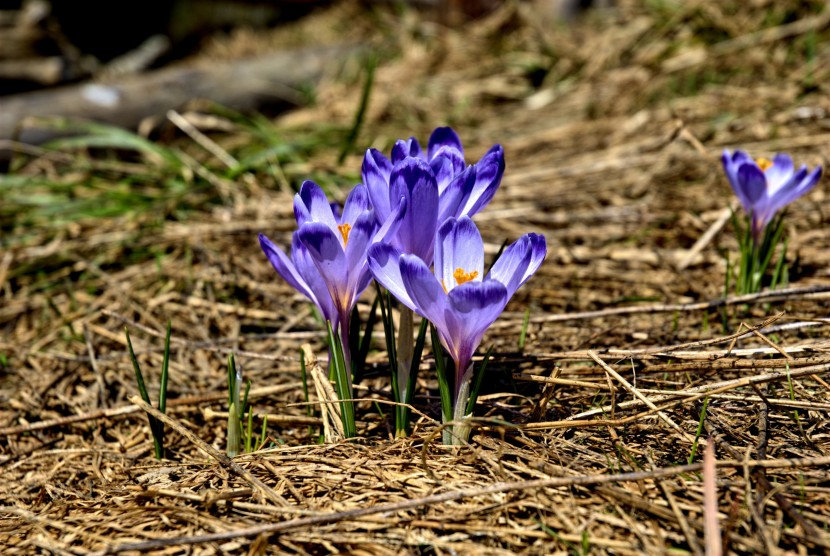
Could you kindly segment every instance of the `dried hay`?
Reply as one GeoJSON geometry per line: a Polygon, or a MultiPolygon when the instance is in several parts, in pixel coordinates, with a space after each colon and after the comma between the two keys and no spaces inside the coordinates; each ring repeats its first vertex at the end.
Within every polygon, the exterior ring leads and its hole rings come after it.
{"type": "MultiPolygon", "coordinates": [[[[547,261],[486,336],[496,346],[471,445],[460,450],[440,447],[435,384],[426,359],[414,406],[419,420],[411,439],[392,440],[384,352],[373,353],[374,372],[357,389],[360,439],[318,444],[332,396],[317,379],[314,416],[306,412],[299,371],[300,345],[323,354],[321,329],[304,300],[276,277],[255,243],[260,230],[286,245],[293,227],[290,184],[312,175],[330,176],[332,189],[356,181],[359,152],[337,167],[337,147],[321,148],[302,164],[249,171],[234,181],[221,177],[221,162],[186,138],[176,140],[191,162],[186,169],[207,179],[224,201],[214,204],[203,189],[187,195],[187,217],[177,216],[178,207],[59,224],[15,222],[0,262],[1,383],[0,542],[4,554],[181,553],[399,554],[703,553],[720,545],[711,524],[719,525],[727,553],[818,553],[830,547],[830,443],[826,300],[830,294],[824,184],[790,208],[791,253],[797,257],[789,289],[723,300],[724,254],[735,250],[723,212],[732,200],[717,160],[724,146],[762,153],[789,151],[803,163],[828,165],[830,50],[825,48],[830,12],[822,3],[734,2],[620,3],[612,12],[593,14],[570,27],[541,25],[528,5],[513,3],[459,31],[375,10],[371,39],[396,55],[380,64],[360,144],[385,148],[404,132],[423,138],[438,123],[454,124],[474,159],[497,140],[506,147],[508,171],[493,204],[477,218],[492,256],[503,240],[531,230],[545,232],[551,247],[547,261]],[[169,459],[155,462],[144,410],[135,389],[122,331],[129,325],[145,374],[157,376],[165,320],[174,322],[168,416],[169,459]],[[231,460],[222,453],[225,423],[224,359],[231,350],[243,365],[257,414],[269,413],[269,447],[231,460]],[[711,514],[713,476],[701,463],[704,444],[714,444],[717,516],[711,514]],[[525,349],[516,347],[526,306],[531,308],[525,349]],[[708,399],[699,448],[694,447],[704,401],[708,399]]],[[[80,153],[46,152],[20,156],[16,173],[73,184],[99,176],[149,175],[152,161],[119,160],[80,153]]],[[[360,83],[345,77],[319,88],[317,106],[280,118],[278,128],[291,137],[321,123],[352,122],[360,83]]],[[[238,152],[250,136],[231,124],[210,140],[228,152],[238,152]]],[[[355,9],[339,5],[320,17],[347,28],[355,9]]]]}

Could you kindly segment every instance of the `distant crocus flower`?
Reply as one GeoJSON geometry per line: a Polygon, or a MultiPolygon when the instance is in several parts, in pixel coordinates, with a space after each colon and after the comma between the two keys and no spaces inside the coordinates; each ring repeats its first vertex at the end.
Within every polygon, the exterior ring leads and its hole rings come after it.
{"type": "Polygon", "coordinates": [[[470,218],[465,216],[446,220],[439,229],[435,241],[434,273],[420,257],[404,253],[390,244],[376,244],[369,248],[368,262],[375,279],[392,293],[403,304],[433,323],[438,332],[443,346],[455,363],[456,374],[453,404],[457,417],[460,405],[467,402],[459,399],[459,393],[470,381],[472,374],[472,358],[486,331],[501,313],[512,295],[540,266],[546,255],[546,243],[543,235],[527,234],[506,248],[485,278],[483,243],[480,233],[470,218]]]}
{"type": "Polygon", "coordinates": [[[738,150],[732,153],[725,149],[722,158],[724,168],[730,183],[745,211],[751,218],[751,233],[757,242],[765,228],[779,210],[808,192],[817,184],[823,169],[819,165],[810,172],[805,164],[796,171],[791,157],[786,154],[778,154],[771,160],[762,158],[754,159],[745,152],[738,150]]]}
{"type": "Polygon", "coordinates": [[[395,231],[406,211],[407,202],[399,203],[397,208],[381,226],[376,221],[365,186],[357,185],[348,196],[340,216],[335,213],[321,188],[313,182],[306,181],[293,201],[298,230],[294,233],[290,258],[263,234],[259,235],[261,247],[277,272],[292,286],[314,302],[335,330],[340,326],[344,349],[348,350],[348,328],[349,316],[359,297],[372,280],[366,258],[369,245],[382,240],[395,231]]]}
{"type": "Polygon", "coordinates": [[[501,145],[495,145],[474,165],[466,166],[462,144],[457,134],[450,127],[442,127],[434,130],[429,140],[426,153],[415,138],[397,141],[392,149],[391,160],[375,149],[369,149],[363,159],[362,176],[379,222],[385,221],[406,188],[413,203],[418,196],[425,197],[419,202],[429,210],[411,210],[409,218],[412,225],[405,223],[401,226],[395,245],[405,252],[418,255],[428,263],[432,262],[432,241],[438,225],[449,217],[473,216],[489,203],[499,186],[504,172],[504,155],[501,145]],[[417,187],[421,193],[414,194],[417,187]],[[417,237],[412,236],[417,230],[417,237]]]}

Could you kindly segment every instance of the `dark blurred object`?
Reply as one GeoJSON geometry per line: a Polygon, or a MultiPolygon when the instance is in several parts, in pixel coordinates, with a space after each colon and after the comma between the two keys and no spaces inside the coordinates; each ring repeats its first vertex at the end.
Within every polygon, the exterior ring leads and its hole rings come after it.
{"type": "MultiPolygon", "coordinates": [[[[197,67],[172,67],[120,78],[109,83],[89,83],[73,85],[5,97],[0,115],[0,140],[13,139],[24,143],[35,144],[55,137],[57,128],[53,125],[44,128],[31,119],[48,116],[104,122],[133,129],[146,118],[155,118],[158,123],[169,110],[180,110],[193,101],[205,100],[238,110],[260,109],[264,107],[281,108],[301,104],[304,100],[297,88],[319,78],[329,64],[340,62],[357,51],[359,47],[339,46],[280,52],[256,58],[208,64],[197,67]]],[[[0,148],[0,159],[5,154],[0,148]]]]}
{"type": "Polygon", "coordinates": [[[12,94],[101,75],[121,74],[158,66],[194,52],[208,34],[237,26],[264,27],[298,18],[318,6],[329,2],[321,0],[158,0],[138,2],[98,0],[25,0],[21,2],[2,2],[0,13],[0,95],[12,94]]]}
{"type": "Polygon", "coordinates": [[[67,38],[82,51],[106,62],[135,48],[151,36],[160,34],[168,37],[171,43],[170,56],[177,57],[190,53],[208,33],[240,26],[262,28],[293,20],[307,13],[315,7],[328,3],[320,0],[157,0],[134,2],[103,0],[52,0],[53,12],[67,38]]]}
{"type": "MultiPolygon", "coordinates": [[[[418,10],[427,17],[447,26],[456,27],[474,19],[488,15],[505,4],[504,0],[364,0],[370,4],[376,4],[381,3],[393,5],[405,5],[418,10]]],[[[612,4],[612,0],[517,0],[523,3],[531,4],[542,21],[571,20],[590,8],[599,7],[608,7],[612,4]]]]}
{"type": "Polygon", "coordinates": [[[92,72],[96,64],[94,60],[84,56],[66,40],[50,15],[50,4],[44,0],[29,0],[13,8],[0,11],[0,94],[5,94],[53,85],[87,76],[92,72]]]}

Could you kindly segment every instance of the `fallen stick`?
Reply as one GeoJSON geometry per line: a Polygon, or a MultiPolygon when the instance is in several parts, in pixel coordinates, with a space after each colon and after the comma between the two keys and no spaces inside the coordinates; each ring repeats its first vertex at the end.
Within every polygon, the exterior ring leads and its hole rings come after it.
{"type": "Polygon", "coordinates": [[[4,97],[0,114],[0,140],[15,139],[21,143],[38,144],[57,136],[60,132],[51,128],[28,127],[26,118],[52,116],[103,122],[134,129],[143,119],[154,116],[161,118],[170,110],[178,109],[194,99],[204,99],[238,110],[253,109],[265,104],[296,105],[303,103],[297,88],[302,84],[319,79],[329,64],[342,60],[358,51],[358,46],[337,46],[276,53],[261,57],[217,63],[207,66],[172,67],[138,75],[132,75],[106,83],[86,83],[4,97]]]}

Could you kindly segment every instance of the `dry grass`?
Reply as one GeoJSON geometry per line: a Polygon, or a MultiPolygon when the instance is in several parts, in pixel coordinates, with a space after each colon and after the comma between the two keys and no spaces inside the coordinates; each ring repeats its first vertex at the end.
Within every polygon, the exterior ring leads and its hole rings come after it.
{"type": "MultiPolygon", "coordinates": [[[[155,155],[83,149],[19,153],[13,165],[31,197],[68,189],[67,203],[125,190],[141,192],[147,203],[109,214],[55,215],[9,196],[2,217],[0,374],[0,543],[4,554],[156,553],[419,554],[701,554],[723,545],[724,553],[813,554],[830,549],[830,437],[827,339],[830,247],[823,185],[790,208],[792,271],[788,290],[723,301],[724,254],[736,250],[723,212],[732,200],[717,159],[725,146],[765,154],[786,150],[809,165],[830,162],[829,11],[821,2],[626,2],[567,27],[546,24],[515,3],[459,31],[378,11],[362,19],[344,5],[300,23],[288,36],[308,37],[315,25],[331,36],[367,38],[384,50],[358,147],[340,166],[335,162],[361,93],[354,67],[318,88],[316,105],[280,118],[268,133],[287,148],[238,175],[227,172],[220,157],[170,128],[156,142],[181,158],[179,167],[155,155]],[[403,133],[425,138],[433,126],[454,124],[473,159],[497,141],[505,146],[508,170],[493,204],[477,218],[490,254],[525,231],[545,232],[550,248],[546,262],[484,339],[496,346],[470,447],[453,450],[439,446],[437,389],[427,357],[414,405],[421,418],[411,439],[391,440],[390,387],[379,337],[371,371],[359,387],[359,439],[323,444],[319,403],[310,417],[303,402],[299,358],[302,343],[322,354],[322,330],[303,299],[277,278],[256,245],[259,231],[286,245],[292,231],[291,186],[313,176],[339,197],[357,179],[362,147],[386,148],[403,133]],[[254,411],[269,414],[268,448],[230,460],[223,455],[226,401],[224,363],[231,349],[253,382],[254,411]],[[158,382],[164,326],[170,318],[173,328],[168,430],[168,459],[157,463],[122,336],[127,324],[152,391],[158,382]],[[702,469],[705,440],[714,444],[717,471],[702,469]],[[526,345],[517,347],[525,308],[531,307],[526,345]],[[711,513],[713,483],[718,515],[711,513]]],[[[220,148],[242,161],[258,144],[254,126],[224,114],[211,120],[225,131],[205,131],[220,148]]]]}

